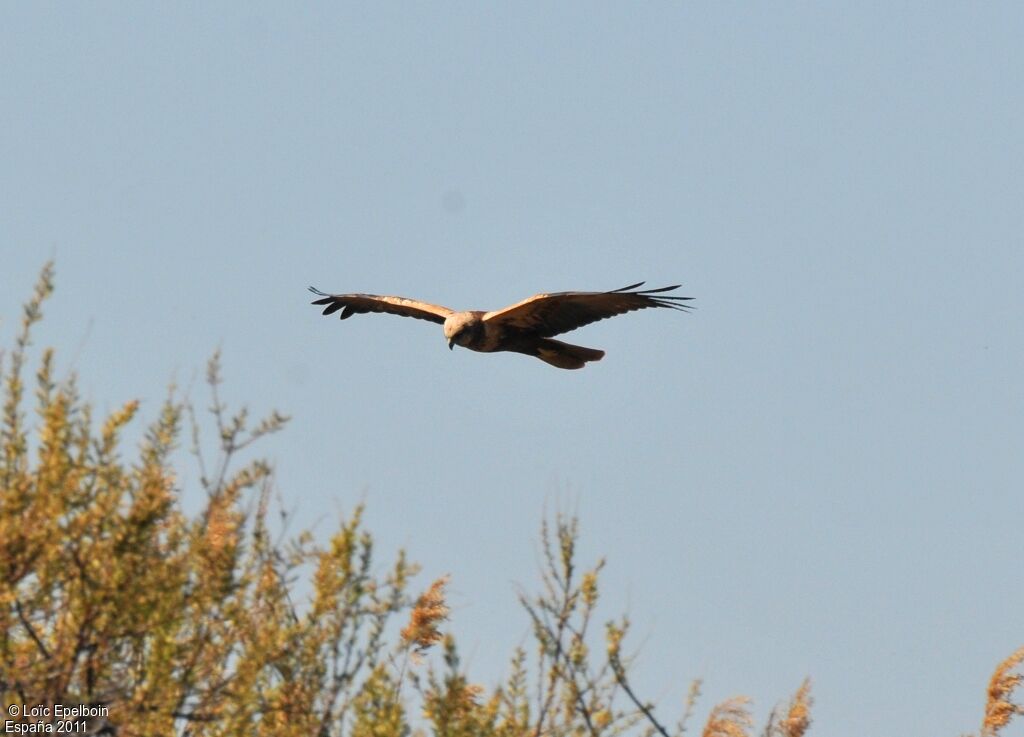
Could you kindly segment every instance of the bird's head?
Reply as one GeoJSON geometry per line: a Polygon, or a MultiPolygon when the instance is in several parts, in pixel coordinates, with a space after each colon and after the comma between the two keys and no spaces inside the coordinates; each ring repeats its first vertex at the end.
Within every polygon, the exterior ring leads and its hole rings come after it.
{"type": "Polygon", "coordinates": [[[458,312],[447,317],[444,323],[444,334],[450,349],[456,344],[466,346],[472,341],[480,325],[479,318],[470,313],[458,312]]]}

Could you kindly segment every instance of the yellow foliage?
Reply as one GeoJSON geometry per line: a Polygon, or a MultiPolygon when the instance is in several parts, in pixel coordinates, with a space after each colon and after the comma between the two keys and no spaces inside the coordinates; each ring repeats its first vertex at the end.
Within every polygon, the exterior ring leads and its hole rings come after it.
{"type": "Polygon", "coordinates": [[[749,698],[740,696],[729,699],[717,705],[712,709],[702,733],[702,737],[748,737],[748,728],[752,727],[753,721],[749,712],[749,698]]]}
{"type": "Polygon", "coordinates": [[[1024,647],[1021,647],[997,666],[989,683],[987,704],[981,732],[982,737],[993,737],[1017,715],[1024,714],[1024,707],[1012,701],[1012,693],[1024,680],[1024,676],[1014,672],[1024,661],[1024,647]]]}
{"type": "Polygon", "coordinates": [[[54,381],[54,352],[44,350],[37,373],[34,435],[25,419],[23,375],[32,325],[40,319],[42,302],[52,290],[53,267],[47,266],[25,311],[22,327],[3,372],[4,397],[0,444],[0,691],[5,706],[89,705],[103,713],[83,718],[89,730],[116,729],[118,735],[339,735],[345,732],[343,714],[376,682],[372,663],[381,661],[385,645],[382,635],[390,618],[407,606],[405,588],[411,569],[402,557],[382,580],[372,575],[372,538],[360,528],[359,511],[341,527],[346,550],[320,549],[303,536],[286,552],[272,543],[266,515],[273,474],[262,460],[235,468],[236,453],[256,439],[281,428],[287,419],[275,412],[250,429],[245,410],[230,416],[218,397],[219,356],[208,366],[218,443],[211,474],[198,448],[199,429],[193,409],[170,394],[144,435],[136,458],[127,460],[121,437],[138,415],[139,402],[128,401],[93,429],[91,408],[79,396],[73,379],[54,381]],[[192,519],[182,512],[178,475],[172,465],[186,415],[191,418],[206,504],[192,519]],[[291,588],[299,570],[320,564],[309,607],[293,601],[291,588]],[[330,566],[344,575],[324,574],[330,566]]]}
{"type": "MultiPolygon", "coordinates": [[[[80,719],[75,731],[133,736],[406,737],[427,731],[442,737],[616,737],[629,734],[680,737],[699,693],[699,681],[690,688],[683,717],[671,733],[633,689],[625,644],[627,619],[606,623],[603,649],[594,631],[602,560],[580,576],[576,564],[577,520],[558,516],[553,527],[542,525],[542,591],[519,596],[533,633],[533,650],[517,649],[506,681],[492,689],[470,681],[460,665],[454,638],[439,631],[450,612],[445,597],[448,576],[439,578],[413,602],[406,591],[416,570],[401,551],[382,575],[374,559],[374,544],[357,508],[323,547],[307,531],[278,544],[267,520],[273,472],[261,459],[238,465],[238,452],[283,427],[288,418],[275,412],[252,424],[245,408],[232,414],[219,397],[220,357],[216,353],[207,365],[215,452],[208,457],[195,408],[170,393],[133,452],[123,442],[139,415],[139,401],[128,401],[94,426],[91,406],[80,398],[74,379],[54,380],[54,351],[43,350],[35,376],[34,423],[27,420],[24,377],[31,332],[53,287],[53,265],[46,265],[25,310],[12,350],[0,358],[3,401],[0,410],[0,698],[8,715],[26,707],[81,706],[91,711],[80,719]],[[193,515],[182,511],[182,477],[174,468],[187,419],[203,502],[193,515]],[[443,641],[444,673],[407,668],[410,655],[422,656],[443,641]],[[412,689],[422,708],[405,708],[412,689]],[[399,631],[395,616],[407,612],[408,624],[399,631]]],[[[1023,648],[1002,663],[991,680],[982,735],[991,737],[1022,709],[1009,698],[1023,677],[1014,671],[1024,660],[1023,648]]],[[[735,698],[713,707],[703,737],[747,737],[752,723],[746,699],[735,698]]],[[[778,737],[803,737],[810,724],[809,682],[804,683],[781,718],[765,731],[778,737]]],[[[48,721],[31,710],[20,722],[48,721]]]]}
{"type": "Polygon", "coordinates": [[[444,589],[449,580],[449,576],[443,576],[433,582],[429,588],[417,600],[412,610],[409,623],[400,633],[402,640],[418,654],[421,654],[435,644],[441,641],[442,636],[438,628],[441,622],[448,618],[449,609],[444,599],[444,589]]]}

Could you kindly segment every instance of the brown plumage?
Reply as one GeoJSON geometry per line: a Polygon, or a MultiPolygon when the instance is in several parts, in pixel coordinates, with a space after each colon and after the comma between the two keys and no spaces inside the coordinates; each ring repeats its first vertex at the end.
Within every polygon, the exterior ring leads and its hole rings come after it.
{"type": "Polygon", "coordinates": [[[566,292],[536,295],[498,311],[454,311],[445,307],[402,297],[355,294],[328,295],[310,286],[310,291],[321,297],[311,304],[326,306],[322,314],[329,315],[341,310],[341,320],[360,313],[379,312],[432,321],[444,325],[444,334],[451,348],[456,344],[480,352],[512,351],[537,357],[553,366],[565,369],[581,369],[587,362],[600,360],[605,352],[552,340],[555,336],[597,321],[636,310],[660,307],[682,310],[691,309],[685,302],[693,298],[663,294],[676,289],[679,285],[647,290],[638,289],[643,282],[607,292],[566,292]]]}

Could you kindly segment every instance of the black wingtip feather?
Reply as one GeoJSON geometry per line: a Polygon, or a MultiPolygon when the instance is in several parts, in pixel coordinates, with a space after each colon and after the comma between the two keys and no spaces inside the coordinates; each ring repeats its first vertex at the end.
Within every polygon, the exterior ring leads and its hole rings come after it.
{"type": "Polygon", "coordinates": [[[614,290],[610,290],[612,291],[608,293],[615,293],[624,292],[630,290],[635,289],[643,285],[646,281],[642,281],[635,284],[630,285],[614,290]]]}
{"type": "MultiPolygon", "coordinates": [[[[637,283],[608,292],[609,294],[613,294],[627,292],[631,290],[636,290],[636,294],[644,296],[645,295],[656,294],[671,291],[680,288],[680,284],[658,288],[638,289],[646,283],[645,280],[637,283]]],[[[672,299],[680,299],[678,297],[667,295],[662,298],[672,299]]]]}
{"type": "Polygon", "coordinates": [[[668,308],[686,312],[693,311],[694,307],[690,305],[683,305],[675,303],[657,302],[654,304],[658,307],[668,308]]]}
{"type": "Polygon", "coordinates": [[[680,288],[680,284],[650,289],[637,289],[646,283],[642,282],[608,292],[608,294],[628,293],[647,298],[657,306],[662,307],[668,307],[684,311],[692,310],[693,306],[678,304],[678,302],[693,300],[693,297],[662,294],[680,288]],[[652,295],[660,295],[656,297],[652,295]]]}

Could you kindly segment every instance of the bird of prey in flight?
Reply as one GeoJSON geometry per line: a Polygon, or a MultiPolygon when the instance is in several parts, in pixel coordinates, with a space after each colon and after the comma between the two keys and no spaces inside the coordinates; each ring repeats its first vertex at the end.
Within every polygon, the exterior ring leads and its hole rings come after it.
{"type": "Polygon", "coordinates": [[[600,320],[636,310],[661,307],[682,310],[691,309],[685,302],[693,298],[663,294],[676,289],[679,285],[653,289],[638,289],[644,282],[606,292],[565,292],[535,295],[515,304],[496,311],[454,311],[449,308],[403,297],[366,294],[327,294],[309,286],[310,291],[319,296],[312,304],[325,306],[322,314],[329,315],[341,310],[340,320],[355,314],[379,312],[426,320],[441,324],[450,349],[456,344],[480,352],[512,351],[536,357],[553,366],[564,369],[580,369],[588,362],[601,360],[603,351],[561,342],[552,337],[600,320]]]}

